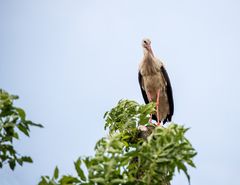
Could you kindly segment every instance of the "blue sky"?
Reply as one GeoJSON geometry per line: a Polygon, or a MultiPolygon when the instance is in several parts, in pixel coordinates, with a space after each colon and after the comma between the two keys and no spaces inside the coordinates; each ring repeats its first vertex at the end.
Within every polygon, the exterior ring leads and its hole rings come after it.
{"type": "MultiPolygon", "coordinates": [[[[19,95],[21,99],[15,103],[26,110],[29,119],[43,124],[46,128],[42,129],[32,128],[30,138],[22,137],[20,141],[14,144],[20,153],[32,156],[34,163],[19,167],[13,172],[6,167],[0,170],[0,185],[32,185],[38,183],[41,175],[51,175],[57,164],[62,174],[74,174],[73,161],[80,156],[94,155],[93,149],[96,141],[105,135],[103,114],[114,106],[122,98],[132,99],[143,103],[137,79],[138,65],[143,55],[141,44],[142,38],[147,37],[152,40],[152,47],[156,56],[164,61],[172,84],[175,103],[175,112],[173,121],[191,128],[187,135],[189,139],[198,152],[195,162],[198,169],[189,169],[193,185],[212,184],[224,185],[228,184],[237,185],[240,168],[239,123],[240,76],[239,72],[240,50],[240,3],[236,0],[200,0],[196,1],[184,0],[155,1],[131,0],[112,1],[42,0],[34,1],[0,0],[0,87],[13,94],[19,95]]],[[[176,174],[171,185],[188,184],[183,174],[176,174]]]]}

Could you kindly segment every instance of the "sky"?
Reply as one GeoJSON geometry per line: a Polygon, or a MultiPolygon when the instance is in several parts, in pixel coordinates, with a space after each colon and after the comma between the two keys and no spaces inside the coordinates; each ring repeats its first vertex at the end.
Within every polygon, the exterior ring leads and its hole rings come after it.
{"type": "MultiPolygon", "coordinates": [[[[26,111],[28,119],[44,125],[44,129],[36,128],[31,129],[30,137],[21,136],[21,140],[13,143],[19,153],[30,156],[34,159],[34,164],[26,164],[22,167],[18,166],[13,172],[6,166],[0,170],[0,185],[30,185],[37,184],[40,180],[41,175],[52,175],[54,168],[58,166],[61,174],[75,174],[73,162],[80,156],[94,155],[94,146],[96,141],[108,134],[104,130],[104,113],[114,107],[120,99],[130,99],[144,104],[137,79],[138,66],[143,56],[141,42],[143,38],[151,38],[154,55],[163,60],[171,80],[175,105],[174,122],[191,128],[186,135],[198,153],[194,160],[197,168],[189,168],[192,185],[213,184],[224,185],[228,184],[239,185],[240,157],[239,136],[240,92],[239,74],[240,63],[240,2],[236,0],[188,0],[150,1],[136,0],[129,1],[93,0],[83,1],[73,0],[0,0],[0,88],[21,97],[14,105],[21,107],[26,111]]],[[[175,174],[172,185],[188,185],[187,179],[184,174],[175,174]]]]}

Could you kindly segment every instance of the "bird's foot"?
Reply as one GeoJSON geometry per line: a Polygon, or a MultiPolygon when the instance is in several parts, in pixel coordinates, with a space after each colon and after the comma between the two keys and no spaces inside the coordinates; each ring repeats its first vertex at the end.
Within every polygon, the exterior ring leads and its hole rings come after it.
{"type": "Polygon", "coordinates": [[[157,122],[156,125],[157,126],[161,126],[161,122],[157,122]]]}
{"type": "Polygon", "coordinates": [[[147,129],[148,131],[147,126],[143,125],[139,125],[138,128],[138,130],[143,131],[147,131],[147,129]]]}
{"type": "Polygon", "coordinates": [[[148,124],[153,124],[152,121],[152,119],[149,119],[148,124]]]}

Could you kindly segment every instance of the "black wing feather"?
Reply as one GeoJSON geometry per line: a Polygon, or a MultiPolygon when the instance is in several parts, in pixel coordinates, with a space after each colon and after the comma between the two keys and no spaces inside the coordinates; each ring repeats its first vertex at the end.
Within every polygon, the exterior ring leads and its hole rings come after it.
{"type": "Polygon", "coordinates": [[[148,97],[147,99],[147,95],[144,89],[143,88],[142,76],[139,70],[138,75],[138,79],[141,91],[143,98],[146,104],[150,103],[149,102],[148,97]]]}
{"type": "MultiPolygon", "coordinates": [[[[143,85],[142,76],[139,70],[138,75],[138,79],[141,91],[143,98],[146,104],[150,103],[149,102],[146,92],[143,88],[143,85]]],[[[156,115],[152,115],[152,119],[156,121],[157,121],[157,116],[156,115]]]]}
{"type": "Polygon", "coordinates": [[[161,70],[161,71],[164,77],[167,84],[167,95],[169,104],[170,112],[167,116],[165,120],[163,122],[165,123],[167,121],[171,121],[174,111],[174,107],[173,96],[172,89],[169,77],[165,68],[162,65],[161,70]]]}

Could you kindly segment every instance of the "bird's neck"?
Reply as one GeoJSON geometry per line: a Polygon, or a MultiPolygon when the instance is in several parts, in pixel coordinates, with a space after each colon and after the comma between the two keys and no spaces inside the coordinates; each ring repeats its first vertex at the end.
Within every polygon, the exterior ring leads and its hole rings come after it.
{"type": "Polygon", "coordinates": [[[144,58],[146,61],[149,60],[153,60],[154,56],[153,52],[150,46],[149,48],[145,49],[147,48],[144,48],[144,58]]]}
{"type": "Polygon", "coordinates": [[[149,50],[149,54],[153,55],[151,56],[154,57],[153,51],[152,50],[150,46],[149,50]]]}
{"type": "Polygon", "coordinates": [[[158,70],[158,65],[151,49],[147,48],[148,49],[144,48],[144,55],[143,60],[140,67],[141,73],[144,76],[155,74],[157,73],[159,69],[158,70]]]}

